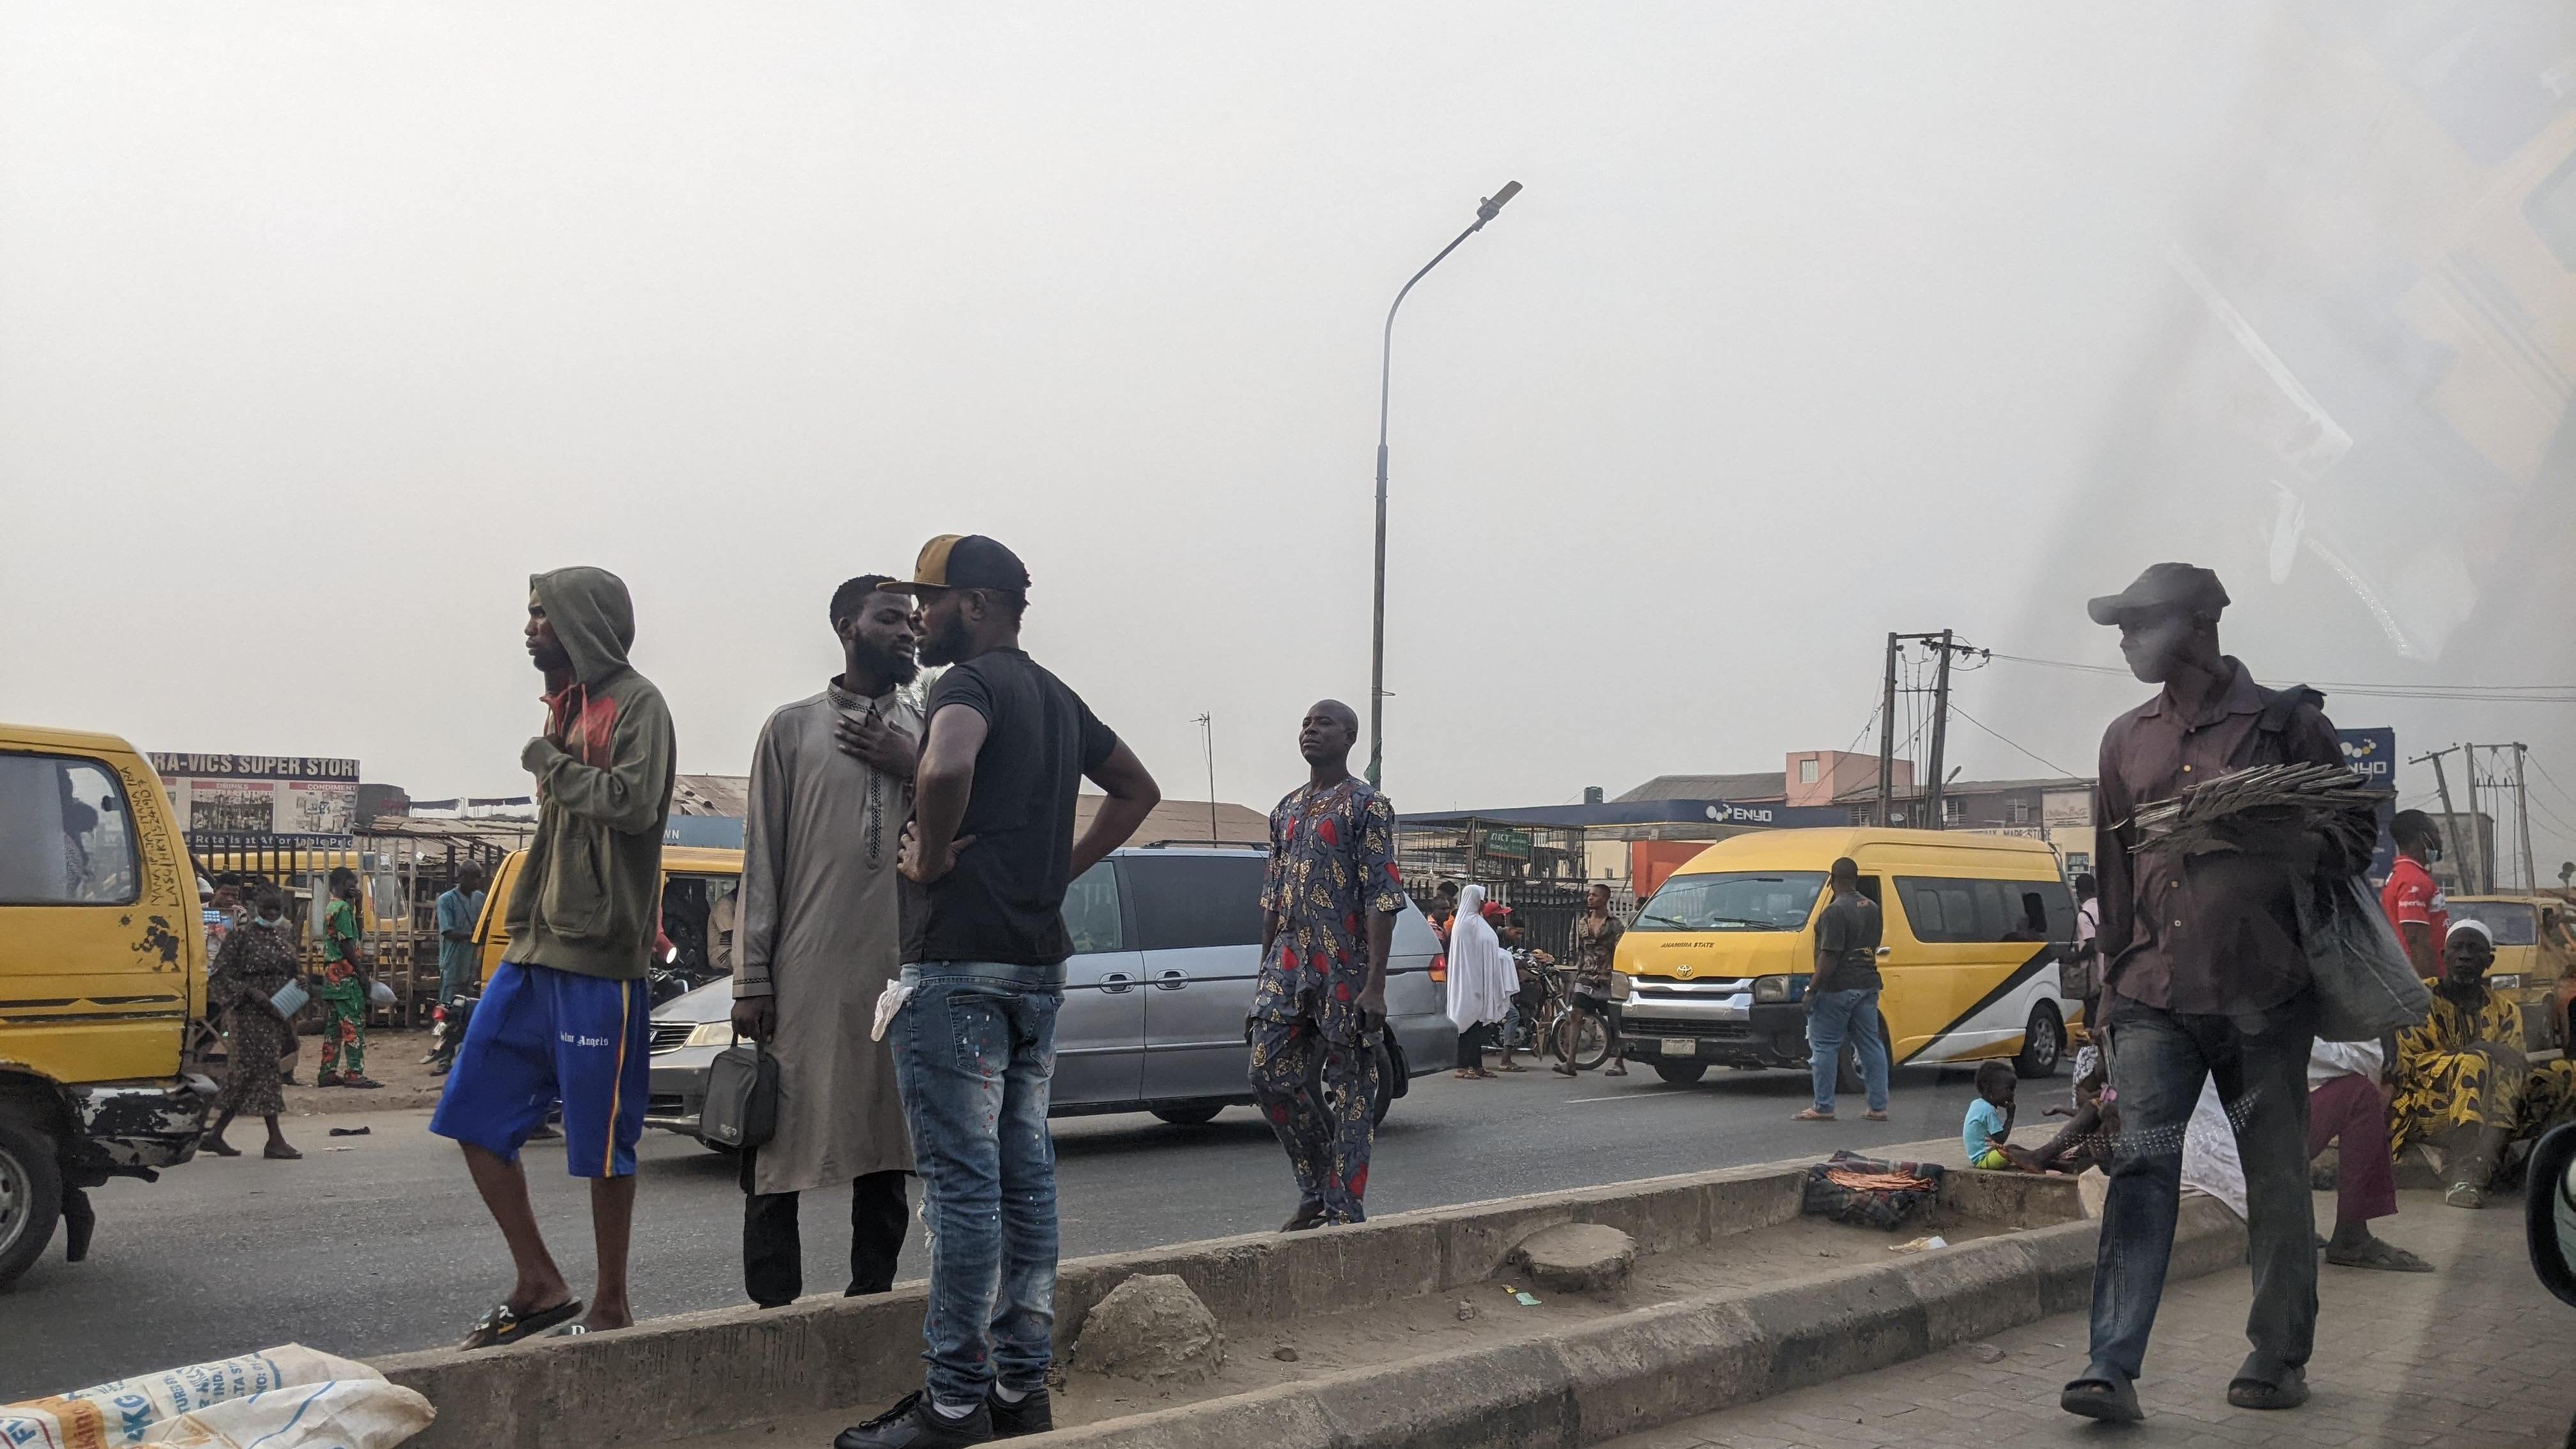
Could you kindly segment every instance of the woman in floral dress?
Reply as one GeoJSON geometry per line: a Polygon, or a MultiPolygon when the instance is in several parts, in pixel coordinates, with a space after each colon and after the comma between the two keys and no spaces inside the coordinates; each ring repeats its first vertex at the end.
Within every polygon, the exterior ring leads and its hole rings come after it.
{"type": "Polygon", "coordinates": [[[231,1017],[227,1083],[217,1103],[220,1115],[202,1145],[216,1157],[242,1155],[224,1140],[225,1129],[244,1112],[264,1118],[268,1136],[263,1158],[288,1161],[301,1156],[281,1135],[281,1058],[292,1043],[291,1026],[271,1002],[277,991],[296,978],[302,968],[297,942],[278,887],[263,882],[253,893],[251,918],[228,933],[210,976],[211,1008],[231,1017]]]}

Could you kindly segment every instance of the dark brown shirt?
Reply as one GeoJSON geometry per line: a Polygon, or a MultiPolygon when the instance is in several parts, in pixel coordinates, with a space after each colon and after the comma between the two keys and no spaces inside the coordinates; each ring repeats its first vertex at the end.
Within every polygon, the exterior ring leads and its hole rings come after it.
{"type": "Polygon", "coordinates": [[[1580,917],[1578,927],[1576,988],[1592,995],[1606,997],[1610,994],[1616,946],[1627,928],[1615,914],[1606,914],[1597,920],[1587,913],[1580,917]]]}
{"type": "Polygon", "coordinates": [[[2344,763],[2335,728],[2314,704],[2301,703],[2277,733],[2258,729],[2259,717],[2274,695],[2257,686],[2241,664],[2229,657],[2230,685],[2212,706],[2197,713],[2165,692],[2111,723],[2101,746],[2096,805],[2101,949],[2116,996],[2184,1014],[2228,1014],[2268,1009],[2294,997],[2309,983],[2294,894],[2315,865],[2294,858],[2296,851],[2243,851],[2190,856],[2137,849],[2133,818],[2138,807],[2170,798],[2235,768],[2276,763],[2344,763]]]}

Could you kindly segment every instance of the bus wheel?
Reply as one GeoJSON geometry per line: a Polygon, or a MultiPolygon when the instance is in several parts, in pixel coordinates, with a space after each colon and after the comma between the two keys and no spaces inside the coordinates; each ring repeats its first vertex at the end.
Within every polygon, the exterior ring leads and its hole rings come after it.
{"type": "MultiPolygon", "coordinates": [[[[1837,1094],[1860,1093],[1865,1092],[1865,1080],[1855,1045],[1847,1038],[1840,1050],[1837,1072],[1837,1094]]],[[[1894,1055],[1883,1015],[1880,1020],[1881,1044],[1890,1065],[1891,1085],[1893,1078],[1894,1055]]]]}
{"type": "Polygon", "coordinates": [[[52,1137],[22,1116],[0,1105],[0,1285],[14,1280],[36,1262],[53,1237],[61,1211],[63,1194],[58,1157],[52,1137]]]}
{"type": "Polygon", "coordinates": [[[2062,1060],[2065,1034],[2054,1006],[2044,1002],[2035,1007],[2027,1025],[2023,1050],[2011,1060],[2016,1074],[2023,1079],[2045,1078],[2056,1075],[2062,1060]]]}

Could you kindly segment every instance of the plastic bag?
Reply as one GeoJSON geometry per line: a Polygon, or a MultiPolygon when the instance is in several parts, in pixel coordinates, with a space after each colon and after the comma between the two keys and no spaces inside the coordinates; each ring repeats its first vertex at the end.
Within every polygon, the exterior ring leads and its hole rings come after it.
{"type": "Polygon", "coordinates": [[[2317,1039],[2338,1042],[2377,1041],[2384,1035],[2422,1024],[2429,1013],[2430,992],[2416,973],[2387,918],[2359,876],[2349,876],[2314,893],[2298,892],[2302,936],[2318,1004],[2317,1039]]]}
{"type": "Polygon", "coordinates": [[[0,1445],[72,1449],[113,1449],[146,1444],[184,1449],[391,1449],[429,1425],[435,1412],[423,1395],[389,1383],[372,1367],[294,1344],[254,1353],[112,1382],[62,1395],[0,1407],[0,1445]]]}

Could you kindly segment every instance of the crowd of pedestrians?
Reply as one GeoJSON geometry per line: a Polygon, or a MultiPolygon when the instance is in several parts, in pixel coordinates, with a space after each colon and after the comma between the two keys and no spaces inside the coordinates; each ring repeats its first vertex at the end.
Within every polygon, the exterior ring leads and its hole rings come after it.
{"type": "MultiPolygon", "coordinates": [[[[782,1306],[803,1293],[799,1195],[830,1183],[852,1185],[850,1295],[892,1286],[918,1176],[930,1245],[922,1389],[839,1436],[838,1449],[963,1445],[1049,1429],[1058,1212],[1047,1108],[1069,941],[1060,912],[1067,884],[1124,843],[1160,798],[1137,756],[1019,642],[1031,579],[1019,558],[992,538],[950,535],[926,544],[909,579],[862,574],[829,600],[842,671],[767,719],[754,752],[733,966],[733,1029],[773,1063],[778,1120],[742,1157],[744,1283],[755,1303],[782,1306]],[[1076,790],[1087,779],[1106,797],[1077,833],[1076,790]],[[909,691],[922,665],[946,666],[924,700],[909,691]]],[[[2370,1230],[2396,1210],[2391,1161],[2416,1145],[2447,1174],[2453,1204],[2477,1206],[2511,1144],[2576,1111],[2576,1065],[2525,1061],[2514,1006],[2484,984],[2493,944],[2477,921],[2451,922],[2429,872],[2440,836],[2414,811],[2393,822],[2401,860],[2381,899],[2409,962],[2435,984],[2428,1020],[2384,1042],[2322,1042],[2299,894],[2366,868],[2310,834],[2191,854],[2139,834],[2137,811],[2248,766],[2343,759],[2313,690],[2270,691],[2218,646],[2225,591],[2206,569],[2162,564],[2090,608],[2155,697],[2111,723],[2100,752],[2096,877],[2082,876],[2071,975],[2087,983],[2073,1122],[2042,1150],[2014,1146],[2014,1073],[1988,1062],[1962,1133],[1972,1165],[2007,1170],[2107,1168],[2088,1366],[2060,1402],[2084,1417],[2131,1420],[2172,1245],[2194,1109],[2211,1083],[2241,1161],[2255,1288],[2248,1355],[2225,1393],[2232,1405],[2279,1410],[2304,1401],[2318,1261],[2421,1272],[2424,1262],[2370,1230]],[[2309,1164],[2331,1143],[2339,1158],[2335,1231],[2315,1236],[2309,1164]]],[[[645,991],[677,743],[663,697],[628,663],[633,609],[623,582],[594,568],[532,578],[525,636],[544,683],[545,727],[524,749],[541,816],[505,915],[510,945],[472,1015],[431,1129],[455,1140],[511,1255],[515,1280],[466,1337],[468,1347],[624,1327],[635,1164],[646,1096],[645,991]],[[590,1180],[598,1276],[585,1302],[553,1263],[531,1206],[520,1153],[558,1103],[570,1172],[590,1180]]],[[[1284,1231],[1364,1221],[1393,934],[1406,903],[1390,802],[1349,770],[1357,713],[1329,698],[1308,709],[1296,736],[1308,777],[1272,810],[1248,1088],[1283,1148],[1296,1195],[1284,1231]]],[[[1852,859],[1834,861],[1805,993],[1815,1098],[1800,1119],[1834,1121],[1843,1043],[1853,1045],[1870,1121],[1888,1117],[1890,1059],[1878,1011],[1883,920],[1852,859]]],[[[295,1155],[277,1129],[281,1018],[260,1011],[296,969],[274,887],[261,887],[223,941],[217,968],[239,1058],[210,1147],[242,1112],[267,1121],[269,1157],[295,1155]]],[[[1475,885],[1441,888],[1429,910],[1462,1079],[1520,1068],[1483,1062],[1495,1026],[1529,1005],[1508,910],[1475,885]]],[[[359,967],[353,881],[335,880],[324,924],[325,1073],[363,1075],[362,1019],[328,994],[359,967]]],[[[1578,923],[1570,1011],[1599,1019],[1619,1060],[1611,972],[1623,926],[1598,887],[1578,923]]],[[[470,983],[479,873],[439,899],[443,1003],[470,983]]]]}

